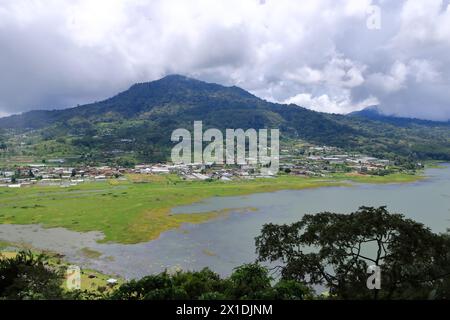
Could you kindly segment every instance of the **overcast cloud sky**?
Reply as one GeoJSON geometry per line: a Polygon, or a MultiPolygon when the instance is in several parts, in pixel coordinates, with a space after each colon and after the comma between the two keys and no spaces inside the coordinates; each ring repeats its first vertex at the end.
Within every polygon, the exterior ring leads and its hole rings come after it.
{"type": "Polygon", "coordinates": [[[35,109],[51,109],[68,107],[106,98],[128,88],[132,83],[155,80],[169,74],[177,73],[226,85],[237,85],[267,100],[300,105],[317,111],[346,113],[377,104],[388,114],[443,120],[450,119],[450,8],[448,0],[375,1],[365,0],[319,0],[309,1],[291,0],[87,0],[0,0],[0,116],[35,109]],[[373,9],[374,4],[381,9],[380,30],[373,9]]]}

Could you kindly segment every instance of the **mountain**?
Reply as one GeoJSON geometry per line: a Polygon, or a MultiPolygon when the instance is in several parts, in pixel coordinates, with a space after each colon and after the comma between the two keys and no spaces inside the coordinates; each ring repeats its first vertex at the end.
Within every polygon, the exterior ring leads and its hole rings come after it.
{"type": "Polygon", "coordinates": [[[48,111],[44,110],[33,111],[0,119],[0,128],[29,129],[38,129],[52,124],[58,121],[65,121],[77,117],[82,117],[88,119],[107,114],[128,118],[139,116],[146,112],[158,107],[182,103],[194,105],[199,102],[205,102],[205,98],[211,98],[219,100],[221,95],[229,99],[237,99],[241,101],[252,99],[256,100],[258,99],[249,93],[237,87],[223,87],[216,84],[205,83],[197,80],[177,75],[170,75],[160,80],[146,83],[140,83],[132,86],[127,90],[109,99],[99,102],[68,109],[48,111]]]}
{"type": "Polygon", "coordinates": [[[80,161],[90,161],[106,163],[113,162],[158,161],[167,159],[173,144],[170,140],[171,132],[177,128],[192,128],[194,120],[203,120],[204,129],[212,127],[223,130],[227,128],[279,128],[283,142],[300,139],[316,144],[335,146],[354,151],[358,151],[381,157],[396,157],[450,159],[450,141],[448,128],[419,126],[409,127],[401,127],[391,123],[384,123],[357,116],[348,116],[320,113],[306,109],[296,105],[286,105],[267,102],[238,87],[227,87],[212,83],[208,83],[178,75],[171,75],[156,81],[136,84],[125,91],[103,101],[63,110],[43,111],[33,111],[0,119],[0,126],[7,134],[6,138],[9,152],[34,157],[66,157],[70,155],[81,155],[80,161]],[[18,140],[25,147],[17,147],[18,140]]]}
{"type": "Polygon", "coordinates": [[[382,111],[378,106],[374,105],[375,106],[370,106],[358,111],[355,111],[348,114],[348,116],[358,116],[363,117],[376,119],[377,118],[385,117],[385,116],[382,111]]]}
{"type": "Polygon", "coordinates": [[[430,126],[444,126],[446,125],[450,127],[450,121],[436,121],[428,120],[413,118],[401,117],[394,115],[387,115],[383,113],[381,109],[377,106],[370,106],[362,110],[353,112],[348,114],[348,116],[353,117],[359,117],[382,122],[393,124],[397,126],[410,126],[415,124],[419,125],[430,126]]]}

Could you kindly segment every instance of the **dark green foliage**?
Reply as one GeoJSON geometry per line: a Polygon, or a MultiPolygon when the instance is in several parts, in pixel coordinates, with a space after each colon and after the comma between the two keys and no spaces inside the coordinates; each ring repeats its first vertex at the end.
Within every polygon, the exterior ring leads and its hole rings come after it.
{"type": "Polygon", "coordinates": [[[183,299],[194,300],[198,299],[202,300],[245,299],[307,299],[312,297],[310,289],[301,283],[283,280],[273,286],[267,269],[257,264],[248,264],[236,268],[232,275],[228,278],[223,279],[213,272],[206,268],[198,272],[178,272],[172,275],[166,272],[155,275],[145,277],[139,280],[133,280],[126,283],[119,287],[109,298],[112,299],[139,300],[143,299],[154,300],[162,300],[183,299]]]}
{"type": "Polygon", "coordinates": [[[269,275],[267,269],[257,264],[246,264],[235,269],[230,278],[232,285],[231,292],[231,296],[236,299],[263,299],[271,293],[271,285],[270,283],[272,279],[269,275]]]}
{"type": "Polygon", "coordinates": [[[5,152],[8,148],[7,144],[6,137],[4,130],[0,129],[0,151],[1,153],[5,152]]]}
{"type": "Polygon", "coordinates": [[[189,299],[198,299],[207,294],[217,294],[224,291],[226,284],[221,280],[219,276],[208,269],[203,269],[202,271],[196,272],[178,272],[172,275],[166,272],[155,275],[147,276],[139,280],[133,280],[120,286],[111,296],[112,299],[141,300],[141,299],[154,300],[189,299]]]}
{"type": "Polygon", "coordinates": [[[4,259],[0,259],[0,299],[19,299],[23,300],[36,299],[61,299],[63,296],[62,286],[63,276],[59,271],[49,267],[46,263],[46,257],[42,255],[36,256],[29,252],[19,252],[14,258],[4,259]]]}
{"type": "Polygon", "coordinates": [[[256,238],[257,252],[261,261],[269,261],[280,264],[282,278],[304,282],[313,285],[324,285],[328,287],[332,296],[341,299],[375,298],[388,299],[423,299],[448,297],[450,270],[450,243],[448,235],[436,235],[421,224],[405,218],[402,214],[389,214],[385,207],[376,208],[361,207],[358,211],[350,214],[339,214],[327,212],[304,216],[301,221],[290,225],[265,225],[260,236],[256,238]],[[381,267],[382,273],[381,290],[368,290],[366,286],[368,265],[376,265],[381,267]]]}
{"type": "Polygon", "coordinates": [[[364,142],[357,149],[365,153],[378,157],[384,157],[392,159],[397,158],[417,160],[418,159],[433,159],[450,160],[450,124],[447,122],[438,122],[409,119],[402,124],[355,116],[345,116],[335,115],[338,121],[351,126],[363,134],[367,138],[363,138],[359,141],[364,142]]]}

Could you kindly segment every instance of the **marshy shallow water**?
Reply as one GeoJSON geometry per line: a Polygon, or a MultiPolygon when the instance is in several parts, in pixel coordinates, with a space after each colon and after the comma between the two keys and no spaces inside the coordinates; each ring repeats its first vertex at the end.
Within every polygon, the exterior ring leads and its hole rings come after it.
{"type": "Polygon", "coordinates": [[[205,212],[230,208],[256,208],[256,211],[233,210],[227,216],[198,225],[186,224],[182,228],[165,232],[158,239],[149,242],[129,245],[110,243],[97,243],[103,236],[98,232],[79,233],[62,228],[43,228],[38,225],[0,225],[0,240],[18,243],[27,243],[35,248],[53,251],[66,255],[67,260],[85,267],[129,278],[134,278],[161,271],[167,268],[181,268],[185,270],[198,270],[206,266],[223,275],[228,275],[235,266],[255,260],[254,238],[258,235],[264,223],[290,223],[299,220],[304,214],[324,211],[345,212],[355,211],[360,205],[373,206],[387,205],[389,211],[403,213],[408,217],[423,223],[436,232],[445,232],[450,226],[450,165],[446,164],[444,169],[426,169],[427,180],[406,184],[388,184],[380,185],[358,184],[348,187],[327,187],[315,189],[289,190],[243,196],[210,198],[199,203],[172,209],[174,214],[181,213],[205,212]]]}

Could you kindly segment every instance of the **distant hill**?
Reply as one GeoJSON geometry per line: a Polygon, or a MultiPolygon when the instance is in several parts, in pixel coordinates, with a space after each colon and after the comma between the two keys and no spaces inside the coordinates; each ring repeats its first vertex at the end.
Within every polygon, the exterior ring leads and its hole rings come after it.
{"type": "Polygon", "coordinates": [[[401,117],[393,115],[388,115],[384,114],[378,106],[371,106],[362,110],[353,112],[348,114],[348,116],[353,117],[360,117],[364,118],[383,122],[393,124],[397,126],[409,126],[414,124],[428,126],[450,126],[450,121],[436,121],[426,120],[414,118],[401,117]]]}
{"type": "MultiPolygon", "coordinates": [[[[194,120],[202,120],[205,128],[213,127],[221,129],[232,128],[279,128],[283,139],[290,140],[301,139],[315,144],[335,146],[350,150],[355,150],[382,157],[396,157],[450,159],[450,137],[448,128],[436,127],[431,129],[424,124],[419,123],[412,127],[404,127],[392,122],[383,122],[356,115],[346,116],[321,113],[309,110],[296,105],[286,105],[267,102],[238,87],[227,87],[178,75],[170,75],[156,81],[136,84],[125,91],[103,101],[63,110],[45,111],[33,111],[0,119],[0,127],[16,133],[27,133],[29,148],[26,152],[37,157],[50,155],[61,156],[69,154],[81,154],[83,159],[87,158],[105,162],[118,160],[143,161],[155,161],[167,159],[173,144],[170,140],[171,132],[177,128],[192,128],[194,120]]],[[[10,144],[18,140],[9,138],[10,144]]]]}

